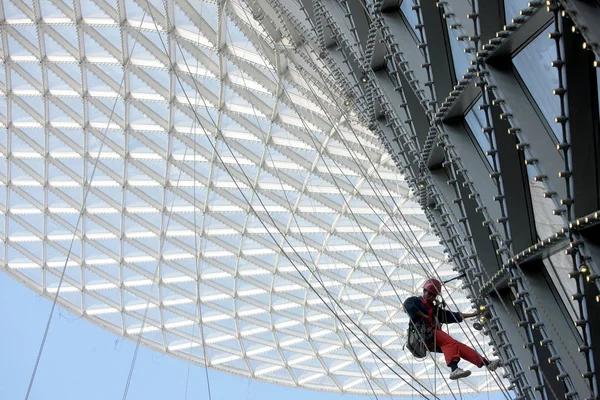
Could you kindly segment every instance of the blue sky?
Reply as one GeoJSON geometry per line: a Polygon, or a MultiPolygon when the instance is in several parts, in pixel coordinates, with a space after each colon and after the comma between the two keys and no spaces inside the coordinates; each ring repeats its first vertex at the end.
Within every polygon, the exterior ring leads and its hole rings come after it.
{"type": "MultiPolygon", "coordinates": [[[[30,400],[47,400],[51,399],[70,400],[91,400],[122,399],[135,347],[134,343],[121,339],[57,307],[31,394],[30,400]]],[[[0,319],[2,323],[0,331],[0,400],[24,399],[30,377],[51,306],[51,302],[37,295],[0,271],[0,319]]],[[[204,369],[141,346],[127,398],[129,400],[176,399],[186,400],[186,378],[189,369],[188,399],[208,399],[204,369]]],[[[212,400],[306,400],[309,395],[311,400],[367,400],[368,396],[355,396],[315,392],[274,385],[209,370],[212,400]]],[[[470,399],[498,399],[502,396],[484,394],[470,399]]]]}

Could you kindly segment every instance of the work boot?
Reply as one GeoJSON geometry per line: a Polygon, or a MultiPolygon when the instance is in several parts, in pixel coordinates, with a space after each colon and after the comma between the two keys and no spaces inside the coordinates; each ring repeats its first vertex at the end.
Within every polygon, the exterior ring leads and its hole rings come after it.
{"type": "Polygon", "coordinates": [[[487,363],[486,367],[488,370],[492,372],[496,370],[500,365],[500,360],[496,359],[497,360],[492,360],[487,363]]]}
{"type": "Polygon", "coordinates": [[[455,380],[463,378],[465,378],[471,375],[471,371],[467,370],[464,370],[460,368],[458,368],[451,372],[450,377],[451,380],[455,380]]]}

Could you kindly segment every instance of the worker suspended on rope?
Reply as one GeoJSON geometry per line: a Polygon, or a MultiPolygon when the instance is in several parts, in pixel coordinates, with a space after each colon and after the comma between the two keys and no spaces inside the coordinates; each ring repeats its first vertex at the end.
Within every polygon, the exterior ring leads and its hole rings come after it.
{"type": "Polygon", "coordinates": [[[464,370],[458,367],[459,360],[464,359],[480,368],[486,366],[488,370],[495,371],[499,365],[499,360],[490,360],[478,354],[475,350],[453,338],[441,329],[441,324],[459,323],[467,318],[478,316],[480,312],[468,313],[453,312],[443,308],[445,304],[436,300],[441,293],[442,283],[435,279],[429,279],[423,285],[423,296],[413,296],[405,300],[404,307],[411,320],[412,327],[429,351],[440,351],[444,354],[447,365],[451,368],[450,379],[454,380],[467,377],[472,373],[468,370],[464,370]]]}

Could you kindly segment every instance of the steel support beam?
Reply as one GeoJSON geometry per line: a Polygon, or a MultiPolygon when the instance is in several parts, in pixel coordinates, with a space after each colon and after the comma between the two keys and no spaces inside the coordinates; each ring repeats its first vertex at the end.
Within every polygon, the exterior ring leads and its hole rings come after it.
{"type": "MultiPolygon", "coordinates": [[[[561,356],[562,361],[579,393],[584,394],[589,392],[581,373],[586,370],[584,361],[582,357],[573,355],[581,341],[581,336],[576,330],[569,313],[564,304],[561,293],[557,291],[555,286],[544,265],[542,260],[532,260],[520,266],[522,274],[535,299],[539,310],[551,328],[553,343],[561,356]]],[[[547,354],[541,345],[538,336],[535,345],[539,352],[540,364],[546,384],[550,386],[559,398],[564,398],[564,385],[558,384],[556,366],[548,361],[547,354]]]]}
{"type": "Polygon", "coordinates": [[[497,107],[491,107],[492,121],[496,131],[496,148],[505,189],[510,181],[510,190],[505,190],[506,210],[510,227],[513,249],[517,253],[537,242],[535,223],[528,178],[523,152],[516,147],[518,141],[514,135],[504,134],[510,127],[507,121],[500,118],[501,110],[497,107]]]}
{"type": "MultiPolygon", "coordinates": [[[[399,12],[395,13],[390,12],[382,15],[386,23],[390,29],[390,31],[398,43],[401,43],[401,49],[403,54],[421,85],[427,82],[427,76],[425,70],[420,66],[424,61],[422,53],[417,47],[412,29],[399,12]]],[[[412,90],[410,85],[405,86],[405,91],[412,90]]],[[[413,112],[417,109],[411,107],[411,111],[413,112]]],[[[419,102],[419,107],[422,107],[419,102]]]]}
{"type": "Polygon", "coordinates": [[[364,6],[364,4],[360,1],[348,1],[348,5],[352,16],[351,17],[353,21],[357,31],[360,40],[360,44],[363,50],[365,50],[368,37],[368,33],[370,25],[364,6]]]}
{"type": "Polygon", "coordinates": [[[583,49],[583,38],[578,34],[572,32],[573,22],[568,19],[564,19],[564,42],[568,106],[571,137],[571,147],[573,156],[572,163],[575,202],[574,207],[575,213],[573,217],[577,218],[596,211],[600,209],[600,124],[598,112],[598,91],[596,75],[596,71],[593,65],[594,57],[592,53],[583,49]]]}
{"type": "MultiPolygon", "coordinates": [[[[543,11],[537,10],[534,15],[519,27],[516,31],[512,32],[508,39],[505,41],[486,58],[486,64],[506,69],[510,65],[510,61],[514,55],[529,43],[542,31],[547,28],[551,20],[551,15],[543,11]]],[[[458,98],[446,113],[443,119],[451,119],[457,117],[464,116],[480,96],[480,90],[471,84],[461,92],[458,98]]],[[[504,17],[502,12],[502,18],[496,17],[496,18],[486,12],[481,15],[484,26],[492,25],[497,26],[504,17]]],[[[500,25],[498,30],[502,30],[502,25],[500,25]]]]}
{"type": "Polygon", "coordinates": [[[427,46],[433,79],[435,83],[435,92],[438,103],[447,97],[451,90],[455,81],[455,75],[454,66],[450,49],[449,37],[445,21],[442,16],[442,10],[432,1],[421,1],[421,8],[427,41],[427,46]]]}
{"type": "MultiPolygon", "coordinates": [[[[564,181],[558,175],[565,165],[561,155],[556,149],[557,140],[544,116],[538,107],[534,99],[524,87],[524,83],[517,76],[516,70],[510,65],[505,65],[501,68],[494,66],[488,65],[488,69],[498,84],[506,102],[510,104],[513,117],[526,138],[531,148],[535,149],[535,153],[540,155],[539,161],[547,175],[547,181],[562,199],[566,195],[564,181]]],[[[497,134],[506,134],[506,132],[497,131],[497,134]]]]}
{"type": "MultiPolygon", "coordinates": [[[[495,65],[505,63],[512,58],[544,30],[552,22],[552,14],[541,8],[535,11],[533,15],[515,30],[510,35],[506,40],[487,57],[486,62],[488,64],[495,65]]],[[[502,30],[502,24],[499,30],[502,30]]],[[[504,16],[501,20],[504,21],[504,16]]],[[[490,37],[495,37],[495,33],[494,35],[490,37]]]]}
{"type": "Polygon", "coordinates": [[[497,205],[493,200],[496,191],[496,187],[493,181],[490,177],[491,168],[487,159],[479,147],[466,122],[459,121],[455,121],[451,124],[449,123],[445,124],[445,132],[451,139],[454,147],[458,153],[462,155],[461,161],[463,165],[469,172],[469,176],[477,190],[482,195],[481,200],[494,220],[501,216],[497,205]]]}
{"type": "Polygon", "coordinates": [[[504,0],[478,0],[478,8],[477,6],[480,22],[479,26],[480,28],[479,36],[482,43],[485,43],[496,36],[496,32],[501,30],[505,21],[505,11],[504,0]]]}
{"type": "MultiPolygon", "coordinates": [[[[600,318],[594,318],[593,316],[600,315],[600,294],[595,284],[596,283],[584,281],[586,298],[586,308],[585,313],[588,317],[588,323],[592,340],[591,345],[594,357],[593,360],[594,364],[594,368],[593,372],[598,376],[598,369],[600,366],[600,345],[597,340],[600,336],[600,318]]],[[[595,225],[588,229],[581,230],[580,233],[589,256],[597,263],[600,258],[600,247],[598,238],[600,237],[600,225],[595,225]]]]}
{"type": "MultiPolygon", "coordinates": [[[[422,145],[424,143],[429,126],[429,121],[419,101],[410,87],[410,86],[402,74],[399,74],[401,83],[411,114],[412,122],[415,128],[419,143],[422,145]]],[[[385,95],[390,99],[395,99],[398,101],[391,101],[390,104],[396,112],[396,114],[408,130],[405,113],[400,107],[400,103],[395,85],[388,74],[387,70],[380,70],[375,73],[378,79],[378,82],[385,95]]]]}
{"type": "MultiPolygon", "coordinates": [[[[598,109],[598,83],[595,69],[593,66],[594,54],[582,48],[584,41],[581,35],[573,32],[573,22],[569,19],[564,19],[564,48],[566,72],[568,111],[571,135],[573,194],[575,201],[573,218],[579,218],[596,211],[600,209],[600,125],[598,109]]],[[[584,281],[586,301],[585,316],[587,314],[591,337],[596,338],[600,337],[600,319],[589,317],[600,314],[600,304],[597,300],[599,293],[595,284],[584,281]]],[[[597,264],[600,259],[600,227],[596,225],[580,231],[587,252],[592,256],[597,264]]],[[[600,365],[600,343],[592,338],[591,343],[594,357],[595,373],[600,365]]]]}
{"type": "Polygon", "coordinates": [[[589,48],[596,54],[597,59],[600,58],[600,4],[598,1],[590,0],[570,0],[568,1],[562,0],[560,1],[567,10],[570,16],[577,22],[577,26],[581,28],[580,30],[587,43],[589,48]]]}
{"type": "MultiPolygon", "coordinates": [[[[510,290],[504,289],[494,293],[490,296],[490,300],[505,329],[506,334],[508,341],[514,345],[512,347],[527,377],[528,382],[533,386],[536,381],[536,376],[534,371],[528,368],[531,358],[530,352],[524,346],[516,345],[518,343],[525,343],[525,338],[524,333],[517,328],[511,329],[515,324],[520,319],[515,308],[512,304],[514,298],[510,290]]],[[[495,334],[494,329],[491,334],[495,334]]],[[[557,399],[562,399],[562,397],[557,397],[557,399]]],[[[554,397],[549,397],[553,399],[554,397]]]]}

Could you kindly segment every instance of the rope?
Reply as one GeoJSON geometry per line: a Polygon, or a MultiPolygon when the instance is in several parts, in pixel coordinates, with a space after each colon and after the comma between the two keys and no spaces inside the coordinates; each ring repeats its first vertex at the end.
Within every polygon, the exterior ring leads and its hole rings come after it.
{"type": "MultiPolygon", "coordinates": [[[[176,186],[174,191],[174,195],[172,200],[166,225],[163,230],[163,222],[161,219],[161,232],[166,233],[161,236],[158,253],[159,257],[152,282],[150,293],[151,298],[154,288],[154,284],[160,268],[162,250],[173,212],[173,209],[183,170],[184,169],[180,168],[176,186]]],[[[128,395],[130,385],[133,375],[144,329],[150,304],[150,300],[147,301],[145,310],[133,357],[131,363],[126,383],[123,394],[122,400],[126,400],[128,395]]],[[[212,398],[210,386],[210,381],[208,375],[208,368],[206,368],[206,351],[202,325],[201,306],[201,302],[199,302],[199,321],[202,339],[204,355],[205,367],[208,395],[209,400],[213,399],[212,398]]],[[[165,50],[165,52],[169,57],[169,61],[172,66],[172,61],[170,57],[170,53],[165,45],[153,15],[151,6],[148,0],[146,0],[146,4],[156,29],[158,35],[165,50]]],[[[194,221],[196,221],[196,193],[195,164],[194,167],[194,221]]],[[[198,265],[197,239],[196,241],[197,231],[194,227],[195,235],[194,245],[196,254],[196,267],[198,265]]],[[[163,2],[165,9],[167,24],[169,24],[167,4],[163,2]]],[[[186,146],[183,157],[184,162],[190,146],[186,146]]],[[[194,141],[194,164],[196,159],[196,141],[194,141]]],[[[186,398],[187,396],[187,380],[186,382],[186,398]]],[[[176,76],[175,70],[173,70],[176,76]]]]}
{"type": "MultiPolygon", "coordinates": [[[[163,228],[163,220],[161,218],[161,223],[160,232],[162,233],[159,244],[157,265],[155,269],[149,294],[149,298],[146,305],[142,321],[135,348],[122,398],[122,400],[126,400],[127,398],[130,385],[132,379],[143,334],[151,301],[150,299],[153,294],[155,286],[155,282],[159,274],[162,256],[162,251],[164,244],[170,224],[177,193],[179,189],[179,185],[183,171],[180,167],[176,186],[175,187],[173,199],[172,199],[166,224],[163,228]]],[[[189,147],[186,147],[183,157],[185,161],[189,147]]],[[[163,196],[166,196],[167,189],[165,184],[163,196]]]]}
{"type": "MultiPolygon", "coordinates": [[[[364,367],[361,362],[349,336],[345,326],[342,325],[342,330],[350,347],[351,351],[356,362],[360,368],[365,380],[368,384],[371,391],[376,400],[379,400],[378,395],[376,393],[364,367]]],[[[288,205],[292,206],[292,203],[288,197],[286,190],[279,175],[279,170],[275,168],[274,172],[281,184],[281,189],[288,205]]],[[[274,162],[269,144],[269,137],[264,138],[265,148],[262,158],[264,159],[265,154],[268,154],[272,162],[274,162]]],[[[280,90],[286,92],[285,85],[281,85],[282,79],[281,75],[277,74],[277,93],[280,90]]],[[[292,217],[298,229],[304,243],[306,243],[295,213],[292,213],[292,217]]],[[[256,108],[253,103],[251,103],[253,112],[258,124],[259,118],[256,112],[256,108]]],[[[272,112],[275,113],[279,103],[279,98],[277,96],[272,112]]],[[[310,251],[308,253],[312,263],[316,266],[316,261],[310,251]]],[[[269,136],[275,121],[272,118],[269,128],[269,136]]],[[[244,75],[242,74],[242,80],[245,87],[248,87],[244,75]]],[[[275,59],[277,69],[279,69],[279,59],[275,59]]],[[[319,269],[314,269],[322,279],[319,269]]],[[[248,16],[244,7],[242,8],[247,18],[248,16]]],[[[231,37],[228,31],[228,33],[231,41],[231,37]]],[[[323,368],[327,368],[324,364],[323,368]]],[[[312,205],[312,199],[310,199],[311,203],[312,205]]],[[[283,362],[287,361],[282,359],[283,362]]],[[[378,368],[380,367],[376,364],[378,368]]]]}

